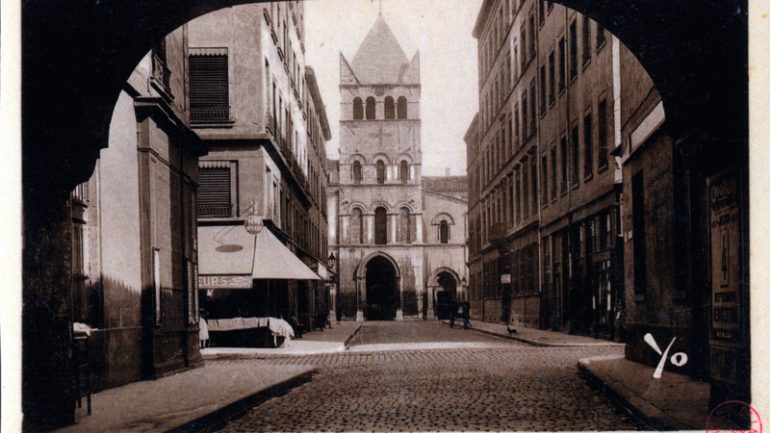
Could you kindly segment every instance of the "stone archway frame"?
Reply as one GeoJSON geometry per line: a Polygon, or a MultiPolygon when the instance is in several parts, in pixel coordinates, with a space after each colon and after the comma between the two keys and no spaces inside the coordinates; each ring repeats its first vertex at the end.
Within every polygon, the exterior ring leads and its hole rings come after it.
{"type": "Polygon", "coordinates": [[[354,272],[355,289],[357,294],[358,304],[356,307],[357,310],[356,321],[363,321],[363,312],[361,309],[361,292],[362,288],[365,284],[366,276],[366,268],[369,262],[376,257],[381,257],[387,260],[394,268],[396,275],[395,277],[397,282],[399,293],[399,307],[396,313],[396,321],[403,321],[403,308],[404,304],[403,285],[400,269],[396,260],[390,255],[383,251],[377,251],[370,253],[360,260],[354,272]]]}
{"type": "Polygon", "coordinates": [[[450,227],[455,225],[455,219],[450,213],[445,211],[441,211],[434,216],[431,220],[431,226],[435,228],[436,242],[440,244],[440,225],[442,220],[446,220],[448,226],[450,226],[448,234],[447,244],[451,241],[452,235],[452,231],[450,227]]]}
{"type": "Polygon", "coordinates": [[[428,304],[425,312],[427,320],[435,320],[434,308],[436,300],[434,299],[437,293],[439,275],[445,272],[449,273],[456,281],[456,287],[460,287],[460,290],[464,290],[461,283],[461,279],[458,273],[451,268],[444,266],[437,268],[431,273],[431,276],[428,280],[428,284],[426,284],[427,290],[426,296],[428,304]]]}

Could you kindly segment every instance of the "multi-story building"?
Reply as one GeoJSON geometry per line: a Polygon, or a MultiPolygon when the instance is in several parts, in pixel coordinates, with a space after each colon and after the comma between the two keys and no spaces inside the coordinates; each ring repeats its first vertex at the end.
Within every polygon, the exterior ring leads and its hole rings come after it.
{"type": "Polygon", "coordinates": [[[470,286],[476,288],[472,298],[482,299],[483,319],[583,333],[600,333],[608,337],[613,331],[614,312],[622,293],[622,262],[618,246],[618,194],[619,168],[610,154],[619,135],[614,118],[613,69],[613,46],[618,42],[588,18],[550,2],[493,0],[483,2],[474,33],[479,41],[480,108],[477,129],[479,160],[468,169],[475,171],[478,202],[471,202],[472,225],[480,227],[479,255],[482,259],[481,274],[470,286]]]}
{"type": "Polygon", "coordinates": [[[642,338],[649,332],[659,341],[676,339],[678,347],[690,360],[678,370],[700,379],[711,379],[712,405],[730,398],[748,399],[748,343],[746,201],[745,149],[740,142],[724,142],[697,132],[677,144],[666,131],[666,107],[651,78],[630,51],[589,17],[544,0],[484,0],[474,32],[479,41],[479,113],[466,134],[469,158],[469,236],[470,298],[485,320],[501,321],[627,341],[626,354],[630,360],[653,366],[660,359],[642,338]]]}
{"type": "Polygon", "coordinates": [[[361,320],[386,320],[410,318],[432,318],[444,313],[443,307],[453,298],[463,296],[462,282],[465,275],[465,212],[467,205],[465,177],[425,178],[422,174],[419,53],[408,59],[384,19],[379,16],[350,63],[340,55],[341,120],[340,125],[340,160],[330,162],[329,213],[333,221],[330,225],[330,247],[338,258],[337,315],[342,318],[361,320]]]}
{"type": "Polygon", "coordinates": [[[156,378],[203,362],[198,347],[198,301],[194,273],[197,266],[195,194],[198,160],[207,150],[190,128],[185,95],[186,80],[184,27],[167,36],[137,65],[117,99],[111,122],[108,147],[102,150],[91,178],[72,192],[72,311],[76,334],[88,334],[87,352],[77,354],[81,363],[85,356],[90,361],[92,390],[105,389],[141,379],[156,378]]]}
{"type": "Polygon", "coordinates": [[[294,320],[308,330],[316,310],[326,308],[326,297],[317,274],[326,275],[326,174],[325,143],[331,136],[313,70],[306,67],[304,57],[304,16],[302,3],[293,1],[238,6],[219,10],[188,22],[190,91],[189,98],[192,126],[211,150],[200,164],[197,202],[200,266],[198,271],[203,305],[208,317],[269,316],[294,320]]]}
{"type": "Polygon", "coordinates": [[[478,41],[479,85],[479,112],[475,128],[479,160],[468,170],[474,170],[474,195],[478,201],[470,203],[470,209],[478,208],[469,224],[477,229],[481,272],[473,274],[471,299],[477,299],[483,320],[511,322],[540,327],[540,309],[538,251],[539,198],[537,192],[538,173],[537,108],[537,34],[535,2],[530,0],[484,1],[473,32],[478,41]]]}
{"type": "Polygon", "coordinates": [[[622,243],[618,242],[619,226],[619,184],[621,180],[619,166],[610,154],[620,136],[616,125],[615,98],[618,83],[612,80],[617,71],[617,40],[587,17],[567,8],[540,1],[538,5],[538,126],[540,147],[538,155],[540,175],[539,192],[542,257],[544,327],[613,337],[616,308],[622,303],[623,285],[622,243]]]}

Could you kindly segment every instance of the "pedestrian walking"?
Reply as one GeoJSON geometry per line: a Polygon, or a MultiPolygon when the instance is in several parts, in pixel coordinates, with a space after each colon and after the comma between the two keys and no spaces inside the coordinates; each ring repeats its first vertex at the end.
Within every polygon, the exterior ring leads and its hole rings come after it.
{"type": "Polygon", "coordinates": [[[466,301],[465,301],[461,303],[461,308],[463,323],[463,329],[470,329],[471,326],[470,321],[470,303],[466,301]]]}
{"type": "Polygon", "coordinates": [[[209,341],[209,334],[208,325],[206,319],[201,315],[199,323],[199,340],[200,348],[204,348],[209,347],[210,342],[209,341]]]}

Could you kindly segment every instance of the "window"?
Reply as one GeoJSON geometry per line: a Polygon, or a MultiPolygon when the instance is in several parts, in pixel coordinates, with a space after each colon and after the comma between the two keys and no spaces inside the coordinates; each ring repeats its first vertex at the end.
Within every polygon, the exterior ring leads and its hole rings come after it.
{"type": "Polygon", "coordinates": [[[539,76],[540,80],[540,100],[539,98],[540,106],[540,113],[542,117],[546,111],[546,66],[541,64],[539,76]]]}
{"type": "Polygon", "coordinates": [[[551,191],[550,189],[551,194],[550,196],[552,200],[556,198],[557,180],[557,172],[556,149],[555,144],[550,151],[551,169],[551,191]]]}
{"type": "Polygon", "coordinates": [[[233,212],[231,198],[231,170],[230,163],[225,161],[207,161],[202,163],[198,173],[197,208],[198,217],[203,218],[227,218],[233,216],[233,212]]]}
{"type": "Polygon", "coordinates": [[[439,242],[443,244],[447,244],[449,240],[449,225],[447,221],[442,219],[439,225],[439,242]]]}
{"type": "Polygon", "coordinates": [[[570,25],[569,31],[570,47],[570,78],[572,79],[576,78],[578,73],[577,60],[577,25],[575,20],[573,20],[570,25]]]}
{"type": "Polygon", "coordinates": [[[607,124],[608,124],[607,119],[608,114],[607,111],[607,103],[604,99],[599,102],[598,107],[598,162],[600,169],[606,167],[608,163],[608,153],[607,124]]]}
{"type": "Polygon", "coordinates": [[[537,44],[536,36],[535,13],[533,12],[529,18],[529,38],[528,42],[529,46],[528,50],[529,58],[532,59],[536,56],[536,42],[537,44]]]}
{"type": "Polygon", "coordinates": [[[583,129],[584,135],[584,177],[590,177],[593,173],[593,147],[592,138],[593,132],[592,117],[590,113],[584,117],[584,125],[583,129]]]}
{"type": "Polygon", "coordinates": [[[605,31],[603,27],[598,23],[596,25],[596,31],[595,40],[597,51],[605,45],[606,41],[605,31]]]}
{"type": "Polygon", "coordinates": [[[386,168],[385,163],[381,160],[380,160],[376,162],[376,182],[379,184],[384,184],[386,179],[386,168]]]}
{"type": "Polygon", "coordinates": [[[533,79],[530,84],[530,117],[529,119],[530,123],[528,131],[528,136],[533,136],[536,132],[536,124],[537,120],[536,109],[537,94],[536,93],[537,91],[535,79],[533,79]]]}
{"type": "Polygon", "coordinates": [[[566,68],[567,66],[566,61],[565,40],[563,36],[558,43],[559,70],[559,92],[561,92],[565,89],[566,83],[566,68]]]}
{"type": "Polygon", "coordinates": [[[520,31],[521,61],[520,73],[524,74],[525,67],[529,58],[527,51],[528,46],[527,39],[526,22],[523,22],[520,31]]]}
{"type": "Polygon", "coordinates": [[[528,111],[527,94],[526,90],[522,92],[522,100],[521,104],[522,110],[522,120],[521,129],[522,141],[519,146],[523,146],[525,141],[528,136],[527,128],[529,124],[528,121],[528,111]]]}
{"type": "Polygon", "coordinates": [[[362,181],[363,176],[362,175],[362,166],[360,162],[358,161],[354,161],[353,165],[352,174],[353,182],[356,184],[360,184],[362,181]]]}
{"type": "Polygon", "coordinates": [[[523,139],[520,138],[520,131],[519,112],[518,105],[514,105],[514,115],[513,119],[514,125],[514,139],[516,143],[516,147],[520,147],[523,143],[523,139]]]}
{"type": "Polygon", "coordinates": [[[549,104],[553,104],[555,101],[555,52],[551,51],[548,58],[548,73],[549,77],[548,90],[548,98],[549,104]]]}
{"type": "Polygon", "coordinates": [[[190,118],[191,122],[225,122],[229,120],[229,88],[228,57],[226,52],[216,55],[189,55],[189,92],[190,118]]]}
{"type": "Polygon", "coordinates": [[[397,115],[398,119],[406,119],[407,117],[407,99],[403,96],[398,98],[397,103],[397,115]]]}
{"type": "Polygon", "coordinates": [[[383,207],[378,207],[375,211],[375,244],[382,245],[387,244],[387,210],[383,207]]]}
{"type": "Polygon", "coordinates": [[[363,105],[362,99],[360,97],[356,97],[353,101],[353,119],[357,120],[361,120],[364,116],[363,105]]]}
{"type": "Polygon", "coordinates": [[[401,161],[399,169],[399,178],[402,183],[407,183],[409,179],[409,165],[407,161],[401,161]]]}
{"type": "Polygon", "coordinates": [[[611,229],[611,213],[607,212],[604,214],[599,216],[598,220],[599,224],[598,232],[599,242],[598,249],[603,250],[607,248],[608,244],[608,240],[611,229]]]}
{"type": "Polygon", "coordinates": [[[583,47],[583,64],[586,65],[590,61],[591,57],[590,31],[590,20],[587,16],[583,16],[583,39],[582,43],[583,47]]]}
{"type": "Polygon", "coordinates": [[[561,164],[561,192],[565,193],[567,189],[568,169],[568,158],[567,139],[566,135],[562,135],[560,144],[561,164]]]}
{"type": "Polygon", "coordinates": [[[364,244],[364,219],[362,211],[358,208],[354,208],[352,213],[351,230],[351,234],[350,238],[353,243],[364,244]]]}
{"type": "Polygon", "coordinates": [[[368,120],[372,120],[376,118],[375,115],[375,98],[373,97],[368,97],[366,100],[366,119],[368,120]]]}
{"type": "Polygon", "coordinates": [[[579,129],[576,124],[572,129],[571,144],[570,142],[571,152],[571,178],[573,185],[577,184],[579,180],[578,166],[579,150],[578,148],[579,144],[579,129]]]}
{"type": "Polygon", "coordinates": [[[521,175],[522,180],[521,189],[523,195],[521,203],[522,209],[522,217],[526,220],[529,215],[529,190],[528,186],[529,176],[528,170],[529,165],[524,160],[521,175]]]}
{"type": "Polygon", "coordinates": [[[537,211],[537,191],[538,187],[537,174],[537,159],[533,156],[530,161],[530,183],[531,193],[530,197],[531,201],[530,204],[531,208],[532,216],[535,216],[537,211]]]}
{"type": "Polygon", "coordinates": [[[539,0],[539,5],[538,9],[539,15],[539,24],[542,26],[544,24],[545,18],[545,0],[539,0]]]}
{"type": "Polygon", "coordinates": [[[384,118],[387,119],[394,119],[395,117],[395,106],[394,99],[390,96],[389,96],[385,98],[384,107],[384,118]]]}

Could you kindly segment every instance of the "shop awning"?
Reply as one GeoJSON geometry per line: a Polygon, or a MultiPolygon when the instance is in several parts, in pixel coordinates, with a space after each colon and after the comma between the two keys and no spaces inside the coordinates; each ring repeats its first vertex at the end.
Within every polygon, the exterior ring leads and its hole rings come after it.
{"type": "Polygon", "coordinates": [[[199,289],[228,288],[252,288],[252,279],[320,280],[319,276],[311,270],[265,227],[257,236],[248,233],[242,225],[230,226],[198,226],[198,259],[199,289]]]}
{"type": "Polygon", "coordinates": [[[265,227],[256,237],[256,246],[253,265],[252,276],[253,279],[278,279],[301,280],[320,280],[319,276],[309,268],[296,256],[265,227]]]}

